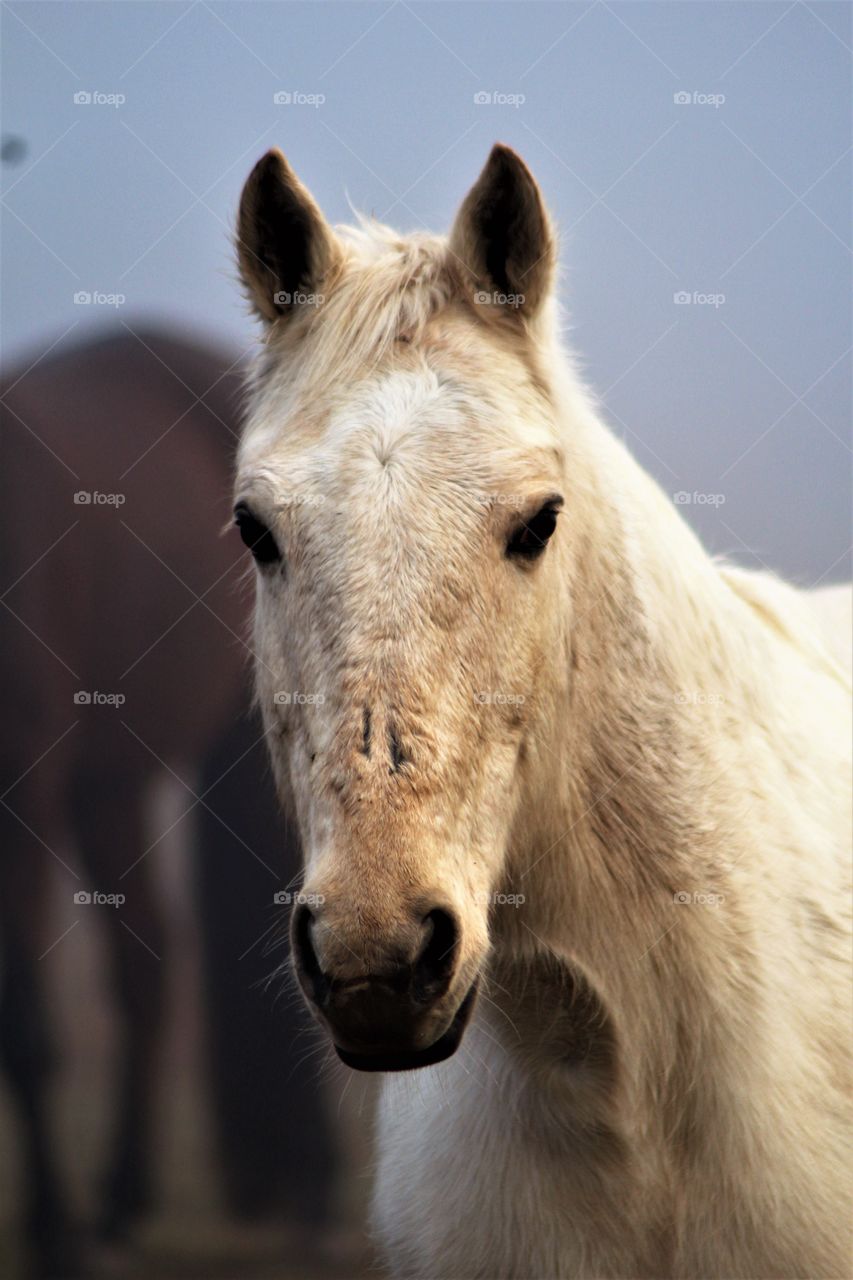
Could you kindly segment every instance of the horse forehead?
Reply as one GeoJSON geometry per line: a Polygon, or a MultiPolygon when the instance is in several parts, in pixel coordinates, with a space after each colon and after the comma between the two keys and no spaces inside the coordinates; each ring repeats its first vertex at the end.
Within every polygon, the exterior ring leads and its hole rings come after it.
{"type": "Polygon", "coordinates": [[[242,443],[242,471],[259,470],[285,488],[332,495],[358,494],[393,481],[435,480],[443,471],[459,477],[483,450],[488,431],[483,421],[484,408],[475,397],[427,370],[413,372],[400,370],[365,380],[353,387],[333,393],[324,409],[314,406],[303,417],[299,407],[286,413],[286,422],[260,421],[242,443]]]}
{"type": "Polygon", "coordinates": [[[467,422],[472,405],[462,389],[427,368],[415,371],[396,370],[364,382],[331,411],[325,433],[325,444],[343,449],[353,440],[371,445],[380,443],[390,450],[405,440],[412,441],[416,434],[438,429],[460,429],[467,422]]]}
{"type": "Polygon", "coordinates": [[[304,421],[298,408],[290,412],[282,426],[260,421],[241,451],[246,462],[274,463],[289,485],[340,491],[380,481],[383,474],[416,482],[419,478],[434,486],[444,475],[458,489],[468,484],[478,491],[494,472],[513,471],[529,452],[554,451],[554,439],[545,425],[527,419],[510,405],[502,406],[494,388],[480,387],[424,366],[415,370],[391,370],[366,379],[350,388],[332,393],[326,407],[312,406],[304,421]]]}

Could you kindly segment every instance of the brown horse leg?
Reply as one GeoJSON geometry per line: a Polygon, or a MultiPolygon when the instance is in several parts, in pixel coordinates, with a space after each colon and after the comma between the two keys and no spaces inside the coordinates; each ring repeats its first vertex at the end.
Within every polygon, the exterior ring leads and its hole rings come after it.
{"type": "Polygon", "coordinates": [[[137,863],[144,851],[145,777],[102,775],[85,777],[75,788],[74,821],[82,860],[91,878],[92,894],[116,895],[117,903],[93,903],[92,910],[100,910],[107,931],[112,983],[120,1022],[117,1109],[105,1181],[99,1231],[106,1238],[121,1239],[149,1206],[151,1195],[152,1130],[164,1017],[164,924],[151,862],[144,858],[137,863]]]}
{"type": "MultiPolygon", "coordinates": [[[[52,943],[47,927],[50,890],[50,856],[5,806],[0,806],[0,1061],[19,1126],[25,1165],[25,1232],[37,1276],[73,1276],[77,1269],[77,1243],[71,1231],[67,1206],[56,1163],[50,1123],[49,1092],[54,1061],[45,997],[43,955],[52,943]]],[[[39,806],[27,803],[20,789],[10,799],[30,826],[39,806]]],[[[75,883],[69,873],[69,893],[75,883]]]]}

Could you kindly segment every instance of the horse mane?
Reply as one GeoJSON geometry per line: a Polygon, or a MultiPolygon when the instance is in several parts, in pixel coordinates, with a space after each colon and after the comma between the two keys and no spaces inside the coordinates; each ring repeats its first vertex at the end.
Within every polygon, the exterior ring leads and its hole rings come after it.
{"type": "Polygon", "coordinates": [[[807,607],[803,596],[787,583],[769,573],[756,573],[728,564],[721,564],[719,568],[721,576],[727,584],[775,634],[792,644],[806,660],[823,669],[849,691],[851,684],[848,674],[827,648],[823,637],[817,633],[815,611],[807,607]]]}

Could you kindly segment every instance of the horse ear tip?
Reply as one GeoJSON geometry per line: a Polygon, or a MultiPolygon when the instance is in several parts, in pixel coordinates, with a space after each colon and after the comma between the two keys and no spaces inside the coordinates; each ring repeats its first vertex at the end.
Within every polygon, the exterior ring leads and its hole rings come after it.
{"type": "Polygon", "coordinates": [[[491,176],[492,180],[496,178],[514,183],[521,183],[525,185],[535,181],[529,167],[517,150],[505,143],[498,141],[493,145],[486,164],[485,172],[491,176]]]}
{"type": "Polygon", "coordinates": [[[489,157],[489,163],[498,163],[504,165],[525,165],[519,153],[508,144],[497,140],[493,145],[489,157]]]}
{"type": "Polygon", "coordinates": [[[272,147],[262,154],[255,164],[250,176],[259,178],[275,171],[279,173],[286,173],[289,169],[286,158],[281,150],[277,147],[272,147]]]}

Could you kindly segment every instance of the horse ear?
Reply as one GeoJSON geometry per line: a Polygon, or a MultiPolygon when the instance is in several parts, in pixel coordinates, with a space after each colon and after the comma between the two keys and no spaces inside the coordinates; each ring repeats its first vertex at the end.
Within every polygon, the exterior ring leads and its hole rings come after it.
{"type": "Polygon", "coordinates": [[[507,145],[495,144],[481,173],[459,210],[450,235],[450,248],[474,276],[477,291],[489,296],[478,300],[507,304],[524,315],[534,315],[550,292],[556,263],[556,239],[537,183],[520,157],[507,145]]]}
{"type": "Polygon", "coordinates": [[[254,306],[264,320],[273,321],[293,311],[299,291],[313,292],[335,263],[339,250],[334,234],[308,191],[298,180],[281,152],[275,149],[267,152],[254,167],[243,189],[238,216],[237,250],[240,273],[254,306]]]}

